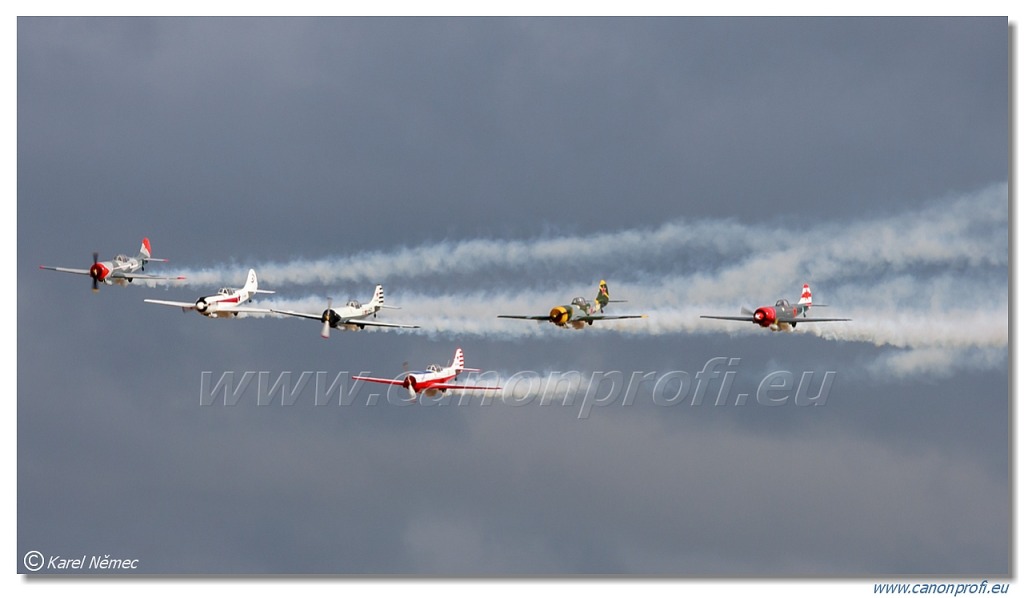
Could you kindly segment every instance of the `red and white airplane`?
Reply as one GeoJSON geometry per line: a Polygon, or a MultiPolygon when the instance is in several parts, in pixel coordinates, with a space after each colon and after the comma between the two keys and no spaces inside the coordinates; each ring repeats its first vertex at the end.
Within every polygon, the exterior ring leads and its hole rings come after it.
{"type": "Polygon", "coordinates": [[[811,291],[808,284],[804,284],[800,298],[796,306],[792,306],[786,299],[779,299],[774,306],[763,306],[751,311],[747,309],[741,309],[743,316],[708,316],[702,315],[701,318],[750,322],[774,331],[795,329],[798,323],[807,322],[822,322],[851,321],[847,318],[808,318],[807,313],[813,304],[811,291]]]}
{"type": "Polygon", "coordinates": [[[457,376],[463,372],[479,372],[480,369],[464,368],[464,355],[461,348],[457,348],[451,365],[444,367],[437,365],[431,365],[424,371],[415,371],[406,373],[404,378],[398,379],[393,379],[353,376],[353,380],[358,380],[400,386],[407,389],[410,400],[414,400],[419,392],[424,392],[429,396],[433,396],[438,392],[443,392],[447,390],[469,389],[482,390],[502,390],[501,387],[480,386],[449,384],[449,380],[457,380],[457,376]]]}
{"type": "Polygon", "coordinates": [[[184,312],[194,311],[204,316],[215,318],[231,318],[243,313],[270,313],[271,309],[247,307],[241,304],[251,302],[254,295],[258,293],[271,294],[275,291],[262,290],[258,289],[258,280],[254,270],[250,268],[245,285],[241,289],[221,288],[217,293],[200,297],[195,302],[182,302],[151,299],[143,300],[148,303],[178,307],[184,312]]]}
{"type": "Polygon", "coordinates": [[[384,293],[382,284],[378,284],[375,289],[373,297],[366,305],[352,299],[343,307],[336,310],[332,308],[332,300],[328,297],[328,308],[321,314],[310,314],[284,310],[271,309],[274,313],[316,320],[323,322],[321,336],[325,339],[329,338],[331,329],[360,330],[368,326],[399,328],[420,328],[416,325],[396,324],[363,319],[371,315],[375,318],[378,311],[383,308],[392,309],[400,308],[384,305],[384,293]]]}
{"type": "Polygon", "coordinates": [[[148,262],[165,262],[169,260],[151,257],[152,252],[149,238],[144,238],[137,257],[129,257],[123,254],[116,255],[113,260],[100,262],[98,253],[93,252],[93,265],[87,269],[41,266],[40,269],[84,275],[92,277],[92,287],[94,292],[98,291],[98,283],[102,282],[108,285],[115,284],[124,286],[130,283],[135,279],[158,280],[184,280],[185,276],[155,276],[137,273],[143,270],[148,262]]]}

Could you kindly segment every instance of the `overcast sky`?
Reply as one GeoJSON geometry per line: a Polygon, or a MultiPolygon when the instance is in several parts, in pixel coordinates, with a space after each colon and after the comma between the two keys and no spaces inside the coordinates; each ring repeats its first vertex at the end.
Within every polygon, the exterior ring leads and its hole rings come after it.
{"type": "Polygon", "coordinates": [[[1009,573],[1010,529],[1008,312],[1008,31],[1006,19],[446,19],[20,18],[18,22],[18,312],[18,572],[25,554],[130,557],[147,573],[296,573],[450,575],[628,575],[746,577],[998,576],[1009,573]],[[396,310],[380,318],[422,325],[420,331],[337,332],[324,342],[315,321],[262,317],[219,321],[143,303],[144,297],[189,301],[223,286],[240,286],[249,267],[261,274],[262,304],[319,313],[330,297],[366,301],[379,281],[396,310]],[[348,373],[387,377],[449,359],[459,345],[483,381],[517,382],[518,393],[403,404],[404,395],[347,381],[348,373]],[[146,270],[188,276],[184,285],[89,288],[89,277],[39,271],[38,264],[88,268],[92,255],[134,254],[145,235],[166,263],[146,270]],[[541,314],[579,294],[592,299],[602,278],[620,300],[608,312],[650,316],[575,331],[494,317],[498,314],[541,314]],[[812,284],[819,317],[853,317],[850,323],[802,324],[791,334],[701,318],[797,298],[804,282],[812,284]],[[267,381],[314,371],[346,385],[319,406],[314,377],[288,401],[249,387],[234,398],[215,394],[202,380],[262,371],[267,381]],[[817,406],[802,405],[787,391],[757,392],[767,379],[799,381],[806,371],[817,406]],[[719,363],[699,406],[697,373],[719,363]]]}

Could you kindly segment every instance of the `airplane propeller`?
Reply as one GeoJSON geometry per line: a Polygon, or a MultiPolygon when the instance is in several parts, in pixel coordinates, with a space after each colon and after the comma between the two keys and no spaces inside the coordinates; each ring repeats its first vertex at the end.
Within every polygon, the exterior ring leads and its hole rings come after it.
{"type": "Polygon", "coordinates": [[[742,315],[752,316],[754,315],[754,311],[750,309],[745,307],[741,307],[741,311],[740,309],[742,315]]]}
{"type": "Polygon", "coordinates": [[[333,314],[332,305],[333,299],[328,296],[328,306],[322,317],[323,325],[321,333],[321,337],[328,340],[330,336],[331,320],[331,315],[333,314]]]}
{"type": "MultiPolygon", "coordinates": [[[[409,401],[415,401],[417,393],[414,387],[415,383],[415,380],[412,374],[407,374],[404,380],[404,384],[403,385],[406,389],[409,396],[409,401]]],[[[409,366],[407,361],[403,363],[403,372],[409,372],[408,366],[409,366]]]]}
{"type": "Polygon", "coordinates": [[[92,279],[92,289],[94,293],[98,291],[98,287],[99,277],[101,273],[101,268],[97,265],[99,260],[99,256],[98,252],[93,252],[93,265],[91,266],[89,274],[92,279]]]}
{"type": "MultiPolygon", "coordinates": [[[[408,392],[410,400],[415,400],[416,396],[415,390],[413,386],[413,378],[411,375],[407,375],[405,379],[407,392],[408,392]]],[[[409,372],[409,361],[404,361],[402,365],[402,372],[409,372]]]]}

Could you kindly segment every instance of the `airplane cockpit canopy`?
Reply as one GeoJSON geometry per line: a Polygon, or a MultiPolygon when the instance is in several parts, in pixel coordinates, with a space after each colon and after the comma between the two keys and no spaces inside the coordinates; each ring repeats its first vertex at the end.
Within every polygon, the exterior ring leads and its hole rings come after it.
{"type": "Polygon", "coordinates": [[[776,302],[775,306],[778,307],[784,308],[788,308],[790,304],[789,303],[786,299],[781,299],[776,302]]]}
{"type": "Polygon", "coordinates": [[[122,254],[118,254],[114,259],[118,262],[123,263],[127,262],[129,259],[126,255],[122,254]]]}
{"type": "Polygon", "coordinates": [[[586,299],[582,297],[575,297],[571,303],[576,306],[585,309],[588,307],[588,303],[586,299]]]}
{"type": "Polygon", "coordinates": [[[358,301],[354,300],[350,300],[345,304],[349,307],[353,308],[357,308],[357,309],[362,307],[362,304],[358,301]]]}
{"type": "Polygon", "coordinates": [[[229,295],[233,293],[234,293],[234,289],[228,288],[225,287],[218,290],[218,294],[225,295],[229,295]]]}
{"type": "Polygon", "coordinates": [[[439,365],[435,364],[431,364],[427,369],[428,372],[434,372],[432,373],[440,372],[442,368],[439,365]]]}

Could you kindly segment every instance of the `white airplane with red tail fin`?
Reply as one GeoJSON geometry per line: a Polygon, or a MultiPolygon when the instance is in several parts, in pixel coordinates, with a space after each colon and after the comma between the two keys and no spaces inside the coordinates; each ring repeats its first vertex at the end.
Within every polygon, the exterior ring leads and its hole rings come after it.
{"type": "Polygon", "coordinates": [[[215,318],[228,318],[235,317],[241,313],[270,313],[271,309],[247,307],[242,304],[252,301],[253,296],[258,293],[274,293],[274,291],[262,290],[258,289],[258,280],[254,270],[250,268],[245,285],[241,289],[221,288],[217,293],[200,297],[195,302],[182,302],[151,299],[144,299],[148,303],[178,307],[184,312],[194,311],[204,316],[215,318]]]}
{"type": "MultiPolygon", "coordinates": [[[[774,306],[763,306],[754,310],[742,309],[743,316],[710,316],[702,315],[700,318],[750,322],[773,331],[796,329],[797,323],[850,321],[850,318],[810,318],[806,315],[813,304],[811,291],[808,284],[804,284],[802,290],[801,297],[796,306],[791,305],[786,299],[779,299],[774,306]]],[[[826,307],[819,304],[818,307],[826,307]]]]}
{"type": "Polygon", "coordinates": [[[424,392],[429,396],[448,390],[468,389],[479,390],[502,390],[501,387],[478,386],[468,385],[450,384],[449,380],[457,380],[457,376],[463,372],[479,372],[479,369],[465,368],[464,354],[461,348],[457,348],[451,365],[444,367],[437,365],[431,365],[424,371],[407,372],[402,379],[393,379],[353,376],[353,380],[358,380],[400,386],[407,389],[410,400],[414,400],[419,392],[424,392]]]}
{"type": "Polygon", "coordinates": [[[124,286],[130,283],[135,279],[154,280],[184,280],[185,276],[156,276],[137,273],[143,270],[148,262],[165,262],[169,260],[151,257],[152,250],[149,239],[144,237],[137,257],[129,257],[123,254],[119,254],[109,261],[99,261],[99,256],[97,252],[93,252],[93,265],[87,269],[41,266],[40,269],[91,276],[92,280],[92,288],[94,292],[98,292],[98,284],[102,282],[108,285],[115,284],[124,286]]]}

